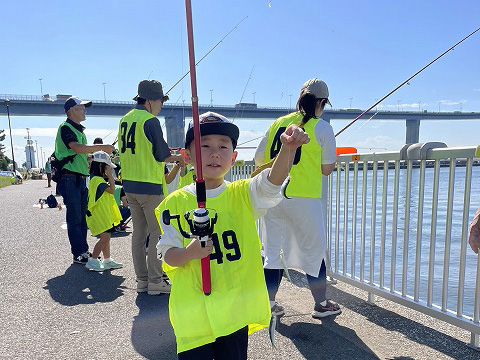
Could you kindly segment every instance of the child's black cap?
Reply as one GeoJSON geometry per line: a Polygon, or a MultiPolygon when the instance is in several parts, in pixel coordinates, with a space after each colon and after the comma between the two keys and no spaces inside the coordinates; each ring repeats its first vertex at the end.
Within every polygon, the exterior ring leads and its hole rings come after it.
{"type": "MultiPolygon", "coordinates": [[[[225,117],[217,113],[213,112],[207,112],[199,116],[200,126],[200,130],[201,136],[214,134],[227,136],[231,138],[234,150],[236,147],[239,135],[239,128],[232,122],[225,117]]],[[[186,135],[185,144],[186,149],[194,139],[194,129],[193,122],[190,122],[186,135]]]]}

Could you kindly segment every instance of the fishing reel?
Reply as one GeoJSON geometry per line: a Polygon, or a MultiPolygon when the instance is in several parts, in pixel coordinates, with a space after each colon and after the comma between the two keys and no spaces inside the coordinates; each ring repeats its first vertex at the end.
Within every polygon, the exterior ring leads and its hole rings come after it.
{"type": "Polygon", "coordinates": [[[164,210],[162,215],[163,224],[170,225],[172,219],[176,219],[179,230],[183,237],[188,238],[198,238],[202,247],[205,247],[208,240],[214,231],[214,226],[218,219],[218,215],[216,211],[212,209],[209,210],[205,208],[197,208],[197,209],[189,211],[184,214],[184,217],[188,224],[190,229],[190,232],[185,231],[182,227],[180,221],[180,214],[171,215],[168,209],[164,210]],[[210,212],[214,212],[214,216],[210,218],[210,212]]]}

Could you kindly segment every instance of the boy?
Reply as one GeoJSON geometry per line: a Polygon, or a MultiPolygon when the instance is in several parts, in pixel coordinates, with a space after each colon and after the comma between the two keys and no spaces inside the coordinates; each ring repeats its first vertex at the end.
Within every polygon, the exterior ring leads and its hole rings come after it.
{"type": "MultiPolygon", "coordinates": [[[[223,359],[234,360],[247,359],[248,334],[268,326],[271,316],[270,305],[263,273],[259,238],[256,227],[256,220],[281,200],[280,188],[292,165],[296,149],[309,141],[308,135],[296,125],[290,126],[281,137],[282,147],[271,169],[266,169],[253,178],[228,183],[223,179],[234,163],[237,156],[235,149],[239,134],[239,128],[222,115],[211,112],[200,115],[201,147],[202,168],[207,192],[207,207],[218,212],[218,220],[215,226],[215,231],[203,249],[198,239],[185,239],[179,233],[176,222],[172,221],[170,225],[160,224],[164,232],[157,245],[159,256],[164,258],[164,268],[172,282],[169,307],[170,317],[177,341],[178,359],[223,359]],[[201,259],[210,254],[212,289],[211,295],[205,296],[202,290],[201,259]]],[[[194,183],[169,195],[156,210],[157,219],[161,219],[164,210],[168,208],[171,214],[182,214],[197,207],[194,183]]],[[[196,165],[193,127],[191,123],[186,135],[185,150],[185,162],[196,165]]],[[[188,229],[185,219],[181,216],[181,228],[188,229]]]]}

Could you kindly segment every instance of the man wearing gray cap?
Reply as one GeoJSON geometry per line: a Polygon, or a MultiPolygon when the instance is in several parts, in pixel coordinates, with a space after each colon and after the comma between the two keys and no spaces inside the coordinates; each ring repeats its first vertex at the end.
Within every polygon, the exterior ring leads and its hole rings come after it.
{"type": "Polygon", "coordinates": [[[137,280],[137,292],[147,292],[151,295],[170,292],[170,286],[163,274],[161,261],[157,259],[156,245],[161,232],[154,210],[164,198],[163,187],[165,162],[183,161],[181,155],[172,155],[168,146],[164,139],[159,120],[156,118],[168,96],[164,95],[161,83],[155,80],[142,80],[138,86],[138,94],[134,98],[137,103],[136,107],[124,116],[120,121],[118,139],[120,159],[122,170],[122,181],[131,211],[133,224],[132,245],[133,264],[137,280]],[[145,254],[146,239],[148,234],[153,241],[149,241],[147,258],[145,254]]]}
{"type": "Polygon", "coordinates": [[[86,178],[89,174],[89,167],[87,159],[87,154],[102,150],[111,154],[115,148],[111,145],[87,145],[87,139],[84,133],[85,128],[81,124],[86,118],[86,108],[92,105],[92,101],[82,101],[75,97],[71,97],[64,103],[64,109],[67,115],[67,120],[60,125],[58,129],[55,144],[55,156],[63,165],[60,170],[61,175],[57,183],[57,190],[62,196],[67,209],[66,214],[67,231],[74,263],[85,264],[90,256],[86,239],[87,235],[87,228],[86,219],[88,190],[86,186],[86,178]]]}

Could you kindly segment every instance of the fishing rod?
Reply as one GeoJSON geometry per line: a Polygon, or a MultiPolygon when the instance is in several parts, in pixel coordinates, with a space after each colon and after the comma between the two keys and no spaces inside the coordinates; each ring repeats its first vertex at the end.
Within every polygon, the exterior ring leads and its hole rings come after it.
{"type": "MultiPolygon", "coordinates": [[[[188,41],[190,70],[191,87],[192,91],[192,107],[194,130],[194,141],[196,160],[196,164],[195,168],[196,174],[196,187],[197,209],[187,212],[184,216],[190,228],[190,234],[182,229],[180,222],[180,214],[171,215],[168,209],[164,210],[162,217],[163,222],[168,226],[173,218],[177,221],[178,228],[183,237],[188,238],[197,238],[200,242],[202,247],[205,247],[208,240],[214,231],[214,226],[218,219],[218,215],[213,209],[214,217],[210,218],[209,210],[206,207],[206,187],[203,175],[201,153],[199,111],[197,91],[196,73],[196,69],[194,47],[193,26],[191,0],[185,0],[186,6],[186,10],[188,41]]],[[[201,259],[202,277],[202,284],[204,295],[211,295],[210,255],[201,259]]]]}
{"type": "MultiPolygon", "coordinates": [[[[246,16],[237,24],[224,36],[223,36],[221,40],[216,43],[199,61],[195,63],[195,67],[196,66],[210,54],[219,44],[223,42],[223,40],[231,34],[234,30],[238,28],[238,27],[242,22],[248,18],[248,16],[246,16]]],[[[191,70],[190,70],[182,76],[165,94],[166,95],[180,83],[187,75],[191,73],[191,70]]],[[[113,143],[112,142],[113,147],[118,141],[118,134],[117,136],[113,143]]],[[[149,78],[150,76],[153,71],[149,74],[149,78]]]]}
{"type": "Polygon", "coordinates": [[[406,84],[411,80],[442,57],[452,50],[457,46],[473,35],[480,30],[480,27],[474,31],[451,47],[414,74],[395,88],[382,98],[358,116],[343,128],[339,132],[335,134],[335,138],[352,125],[359,119],[364,115],[391,95],[406,84]]]}
{"type": "MultiPolygon", "coordinates": [[[[196,66],[205,58],[227,37],[246,19],[249,17],[247,16],[246,16],[236,25],[219,41],[194,65],[196,66]]],[[[190,70],[181,77],[165,94],[166,95],[174,88],[192,71],[190,66],[190,70]]]]}
{"type": "MultiPolygon", "coordinates": [[[[255,67],[255,65],[253,65],[253,66],[248,79],[244,88],[244,90],[242,94],[241,98],[239,102],[241,104],[246,90],[248,86],[250,80],[255,67]]],[[[237,110],[233,119],[232,121],[233,123],[239,110],[237,108],[237,110]]],[[[244,110],[242,106],[242,116],[243,114],[243,110],[244,110]]]]}

